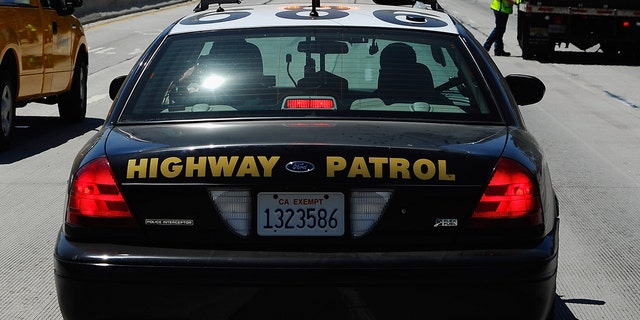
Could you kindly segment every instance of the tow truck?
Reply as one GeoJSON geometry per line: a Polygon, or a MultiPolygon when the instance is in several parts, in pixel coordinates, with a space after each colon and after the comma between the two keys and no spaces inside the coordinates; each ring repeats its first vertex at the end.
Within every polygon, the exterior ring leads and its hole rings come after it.
{"type": "Polygon", "coordinates": [[[78,122],[83,120],[86,116],[88,51],[83,27],[77,18],[73,16],[74,10],[83,4],[82,0],[5,0],[0,3],[0,75],[0,150],[5,149],[9,146],[15,127],[16,108],[24,107],[32,101],[47,104],[58,104],[60,118],[66,122],[78,122]]]}

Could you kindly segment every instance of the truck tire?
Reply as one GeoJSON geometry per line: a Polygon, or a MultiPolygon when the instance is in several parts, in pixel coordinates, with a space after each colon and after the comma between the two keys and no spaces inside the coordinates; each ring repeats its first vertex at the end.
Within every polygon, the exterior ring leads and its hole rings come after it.
{"type": "Polygon", "coordinates": [[[534,57],[534,53],[529,42],[530,33],[529,32],[529,24],[527,16],[524,12],[518,11],[517,30],[517,38],[522,51],[522,55],[523,59],[528,60],[532,60],[534,57]]]}
{"type": "Polygon", "coordinates": [[[525,13],[521,11],[518,11],[518,16],[517,27],[518,33],[517,38],[522,51],[522,55],[523,59],[528,60],[536,59],[540,61],[548,60],[553,54],[555,49],[555,43],[549,39],[540,39],[536,37],[532,42],[531,27],[531,22],[529,16],[525,13]]]}
{"type": "Polygon", "coordinates": [[[58,104],[59,114],[62,120],[66,122],[80,122],[85,118],[87,105],[87,79],[88,69],[86,59],[79,58],[74,69],[71,90],[61,95],[58,104]]]}
{"type": "Polygon", "coordinates": [[[13,132],[15,124],[15,86],[11,77],[8,71],[0,69],[0,150],[6,149],[9,145],[13,132]]]}
{"type": "Polygon", "coordinates": [[[535,55],[530,45],[526,43],[524,43],[521,47],[522,51],[522,55],[523,59],[528,60],[533,60],[535,55]]]}
{"type": "Polygon", "coordinates": [[[527,60],[531,60],[535,59],[539,61],[546,61],[550,59],[554,53],[555,49],[553,44],[541,45],[532,45],[526,42],[521,45],[523,59],[527,60]]]}

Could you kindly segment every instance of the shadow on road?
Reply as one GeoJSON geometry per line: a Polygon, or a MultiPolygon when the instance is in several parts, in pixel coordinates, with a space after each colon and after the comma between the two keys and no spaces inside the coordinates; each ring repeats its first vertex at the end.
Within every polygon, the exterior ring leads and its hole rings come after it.
{"type": "Polygon", "coordinates": [[[601,52],[563,51],[555,51],[550,57],[538,60],[542,63],[570,64],[593,65],[606,65],[629,66],[640,66],[640,58],[636,57],[616,55],[608,55],[601,52]]]}
{"type": "Polygon", "coordinates": [[[607,303],[604,301],[589,299],[564,299],[562,296],[556,295],[555,304],[555,320],[578,320],[568,307],[568,304],[598,305],[604,305],[607,303]]]}
{"type": "Polygon", "coordinates": [[[90,131],[95,131],[103,124],[104,120],[95,118],[87,118],[83,121],[79,123],[64,123],[59,117],[27,116],[18,116],[16,119],[16,126],[11,144],[8,150],[0,152],[0,164],[10,164],[59,146],[90,131]]]}

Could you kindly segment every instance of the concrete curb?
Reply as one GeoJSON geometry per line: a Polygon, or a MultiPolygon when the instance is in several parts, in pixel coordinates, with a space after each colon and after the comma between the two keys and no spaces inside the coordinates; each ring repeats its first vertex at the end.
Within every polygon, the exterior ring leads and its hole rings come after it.
{"type": "Polygon", "coordinates": [[[84,24],[85,24],[129,14],[155,9],[174,4],[189,2],[194,2],[194,8],[197,4],[197,1],[191,0],[112,0],[92,1],[84,1],[83,6],[76,9],[74,15],[84,24]]]}

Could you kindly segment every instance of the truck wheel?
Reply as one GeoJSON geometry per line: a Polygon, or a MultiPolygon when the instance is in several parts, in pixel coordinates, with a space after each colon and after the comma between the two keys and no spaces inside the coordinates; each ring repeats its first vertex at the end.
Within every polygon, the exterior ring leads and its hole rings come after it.
{"type": "Polygon", "coordinates": [[[553,44],[548,44],[544,46],[541,46],[539,50],[536,54],[536,56],[537,60],[542,61],[549,61],[552,57],[555,51],[555,48],[553,44]]]}
{"type": "Polygon", "coordinates": [[[7,148],[10,142],[15,123],[15,94],[14,85],[9,73],[4,70],[0,70],[0,150],[3,150],[7,148]]]}
{"type": "Polygon", "coordinates": [[[61,95],[58,104],[59,114],[62,120],[68,122],[78,122],[83,120],[86,116],[87,98],[87,76],[88,70],[86,61],[83,59],[78,59],[77,63],[75,67],[72,82],[71,90],[61,95]]]}
{"type": "Polygon", "coordinates": [[[526,14],[521,11],[518,11],[518,18],[517,22],[518,28],[517,38],[520,46],[522,50],[522,55],[523,59],[528,60],[532,60],[534,57],[534,53],[529,42],[530,35],[528,19],[526,16],[526,14]]]}
{"type": "Polygon", "coordinates": [[[620,48],[617,45],[608,43],[601,43],[600,45],[600,49],[601,49],[605,57],[610,60],[616,60],[619,58],[618,56],[620,52],[620,48]]]}
{"type": "Polygon", "coordinates": [[[534,53],[530,45],[526,44],[523,44],[521,47],[522,51],[522,55],[523,59],[527,60],[531,60],[534,59],[534,53]]]}

